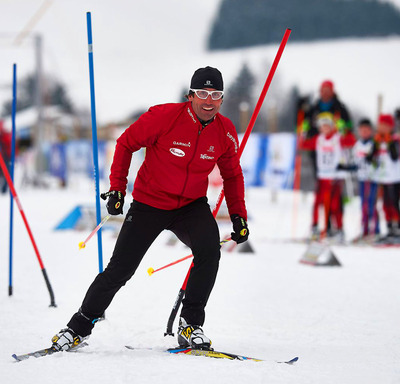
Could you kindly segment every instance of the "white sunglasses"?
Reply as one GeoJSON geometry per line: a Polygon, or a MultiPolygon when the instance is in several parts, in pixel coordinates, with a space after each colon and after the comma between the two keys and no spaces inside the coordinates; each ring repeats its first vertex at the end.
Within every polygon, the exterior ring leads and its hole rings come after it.
{"type": "Polygon", "coordinates": [[[208,96],[211,96],[212,100],[218,100],[222,98],[224,94],[224,92],[222,91],[210,91],[202,89],[190,89],[190,91],[194,92],[198,98],[202,99],[204,100],[208,98],[208,96]]]}

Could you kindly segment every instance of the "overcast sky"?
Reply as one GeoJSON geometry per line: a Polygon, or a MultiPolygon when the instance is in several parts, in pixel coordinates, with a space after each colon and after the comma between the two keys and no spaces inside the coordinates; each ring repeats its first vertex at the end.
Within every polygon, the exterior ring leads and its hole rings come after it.
{"type": "MultiPolygon", "coordinates": [[[[90,108],[87,43],[86,12],[92,12],[96,97],[98,121],[105,122],[115,119],[123,119],[130,113],[157,103],[178,101],[183,89],[187,89],[192,74],[198,67],[206,65],[222,66],[226,83],[232,81],[242,63],[247,57],[247,53],[237,52],[229,62],[218,53],[206,54],[205,49],[209,28],[221,0],[120,0],[116,1],[96,0],[0,0],[0,105],[11,96],[12,64],[17,62],[19,78],[33,72],[35,67],[33,36],[39,32],[43,38],[43,71],[52,74],[65,84],[74,104],[79,107],[90,108]],[[16,40],[41,8],[43,13],[31,24],[30,30],[19,45],[16,40]]],[[[320,79],[312,79],[313,69],[308,66],[310,79],[304,71],[299,75],[293,72],[291,80],[298,79],[300,84],[308,84],[315,88],[320,79]]],[[[287,66],[292,69],[299,64],[300,46],[293,43],[293,49],[289,48],[287,54],[290,58],[290,49],[298,54],[292,61],[283,60],[281,71],[287,66]]],[[[272,61],[276,51],[276,45],[265,48],[267,60],[272,61]]],[[[314,46],[323,49],[325,44],[319,43],[314,46]]],[[[391,57],[382,57],[383,61],[391,61],[391,57]]],[[[400,7],[400,0],[392,1],[400,7]]],[[[262,66],[253,59],[254,65],[262,66]]],[[[365,80],[359,79],[360,84],[365,80]]]]}

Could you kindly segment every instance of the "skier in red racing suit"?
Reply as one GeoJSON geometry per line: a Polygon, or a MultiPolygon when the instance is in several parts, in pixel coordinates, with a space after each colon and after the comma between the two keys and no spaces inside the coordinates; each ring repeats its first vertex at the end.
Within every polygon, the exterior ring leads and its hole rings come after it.
{"type": "Polygon", "coordinates": [[[219,113],[223,98],[223,82],[221,73],[214,67],[199,68],[192,77],[187,102],[154,106],[145,113],[121,135],[117,141],[110,177],[110,190],[106,194],[108,212],[113,215],[122,214],[128,174],[132,153],[145,146],[146,150],[145,159],[136,177],[133,193],[133,201],[127,213],[116,243],[112,257],[104,272],[99,274],[89,288],[78,312],[73,315],[66,328],[53,337],[53,347],[57,350],[67,350],[77,345],[90,335],[96,321],[101,318],[116,293],[133,275],[151,244],[163,230],[168,229],[192,250],[194,264],[188,280],[178,330],[178,341],[181,346],[196,348],[210,348],[211,341],[202,330],[205,318],[205,308],[216,279],[220,256],[220,238],[218,228],[207,201],[208,176],[217,163],[222,177],[227,205],[233,225],[232,239],[238,243],[248,239],[247,214],[244,199],[244,181],[238,154],[238,141],[235,128],[231,121],[219,113]]]}

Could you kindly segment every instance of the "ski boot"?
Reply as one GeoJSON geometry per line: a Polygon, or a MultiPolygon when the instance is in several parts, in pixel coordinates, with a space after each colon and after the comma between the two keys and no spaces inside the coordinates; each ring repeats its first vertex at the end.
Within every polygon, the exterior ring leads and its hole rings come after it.
{"type": "Polygon", "coordinates": [[[311,229],[311,232],[310,241],[319,241],[321,236],[321,234],[317,225],[313,225],[311,229]]]}
{"type": "Polygon", "coordinates": [[[77,348],[84,340],[89,337],[82,337],[76,334],[73,330],[69,328],[63,329],[52,338],[52,348],[57,351],[67,351],[73,348],[77,348]]]}
{"type": "Polygon", "coordinates": [[[184,348],[189,347],[195,349],[202,349],[211,350],[211,341],[203,332],[202,328],[197,325],[188,325],[184,318],[180,318],[178,332],[178,342],[180,346],[184,348]]]}

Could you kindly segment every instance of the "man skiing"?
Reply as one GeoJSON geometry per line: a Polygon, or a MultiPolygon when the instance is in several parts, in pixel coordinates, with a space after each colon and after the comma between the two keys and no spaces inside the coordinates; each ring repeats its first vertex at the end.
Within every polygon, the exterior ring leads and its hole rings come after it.
{"type": "Polygon", "coordinates": [[[116,293],[133,275],[151,244],[164,229],[171,230],[180,240],[191,248],[194,259],[183,302],[178,331],[178,341],[181,346],[204,349],[210,348],[211,342],[202,329],[205,319],[205,308],[216,278],[220,255],[220,240],[218,228],[207,201],[208,176],[217,163],[222,177],[227,205],[233,225],[232,239],[238,243],[246,241],[249,235],[244,197],[244,181],[238,154],[238,141],[235,128],[231,121],[219,113],[223,100],[223,79],[219,70],[211,67],[197,69],[192,78],[187,102],[153,106],[145,113],[120,136],[117,142],[110,175],[110,190],[106,194],[108,212],[113,215],[122,214],[128,174],[132,153],[146,147],[146,157],[137,174],[132,195],[133,201],[127,213],[116,243],[112,257],[105,271],[99,274],[89,288],[78,312],[73,315],[66,328],[53,337],[53,348],[58,351],[67,350],[79,344],[90,335],[95,324],[102,316],[116,293]]]}

